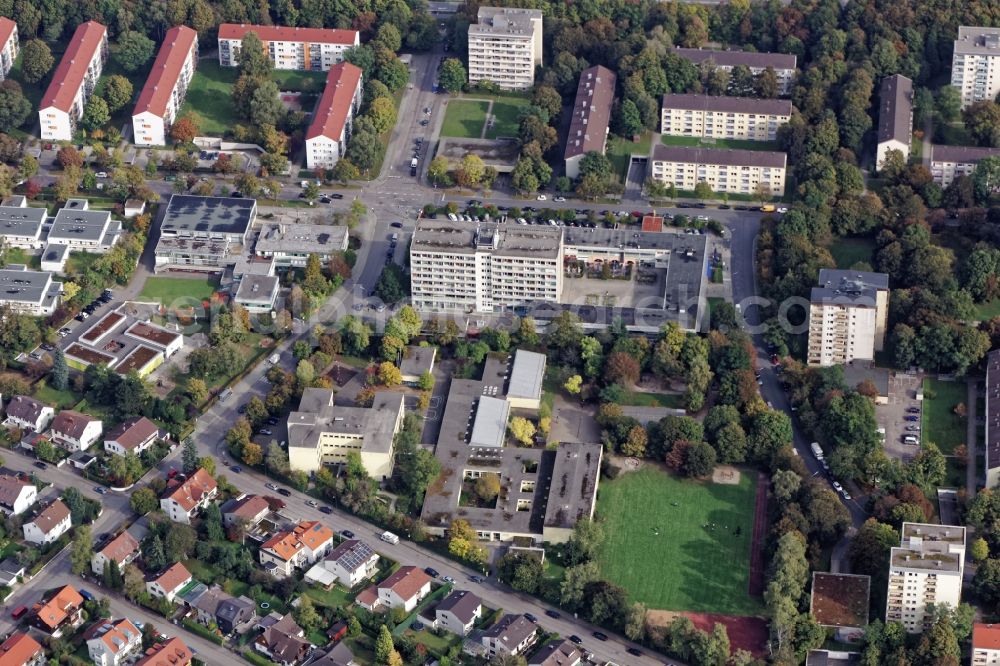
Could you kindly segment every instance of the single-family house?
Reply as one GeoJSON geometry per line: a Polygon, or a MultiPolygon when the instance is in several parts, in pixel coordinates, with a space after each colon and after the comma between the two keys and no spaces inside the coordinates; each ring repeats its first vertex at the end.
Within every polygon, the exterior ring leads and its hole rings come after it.
{"type": "Polygon", "coordinates": [[[481,639],[482,644],[485,649],[487,658],[491,660],[500,655],[520,655],[533,645],[537,639],[538,625],[523,615],[505,614],[501,619],[483,633],[481,639]]]}
{"type": "Polygon", "coordinates": [[[40,666],[46,662],[46,655],[41,645],[33,638],[26,633],[20,632],[14,632],[0,646],[0,666],[40,666]]]}
{"type": "Polygon", "coordinates": [[[159,428],[149,419],[143,416],[128,419],[108,432],[105,436],[104,447],[107,452],[122,455],[129,453],[138,455],[151,447],[161,436],[159,428]]]}
{"type": "Polygon", "coordinates": [[[260,546],[259,555],[261,563],[270,574],[277,576],[288,576],[296,569],[315,562],[332,550],[333,532],[330,528],[317,521],[302,521],[291,530],[278,532],[260,546]]]}
{"type": "Polygon", "coordinates": [[[256,605],[254,601],[244,596],[237,598],[223,591],[220,587],[216,585],[203,591],[191,604],[196,611],[199,622],[205,625],[215,623],[224,634],[228,635],[238,628],[256,617],[256,605]]]}
{"type": "Polygon", "coordinates": [[[449,631],[460,636],[467,636],[472,630],[476,621],[481,617],[482,609],[482,600],[476,595],[466,590],[454,590],[438,604],[435,610],[435,626],[449,631]]]}
{"type": "Polygon", "coordinates": [[[271,510],[268,502],[263,496],[242,494],[239,498],[230,499],[221,506],[223,525],[227,528],[240,523],[249,528],[253,528],[265,518],[271,510]]]}
{"type": "Polygon", "coordinates": [[[0,585],[10,587],[14,587],[25,574],[25,566],[14,556],[9,556],[0,561],[0,585]]]}
{"type": "Polygon", "coordinates": [[[100,620],[85,631],[83,637],[86,642],[90,659],[98,666],[120,666],[142,651],[142,632],[129,620],[124,618],[117,620],[105,619],[100,620]]]}
{"type": "Polygon", "coordinates": [[[86,450],[99,439],[103,431],[103,422],[89,415],[71,410],[62,410],[51,423],[51,436],[54,443],[71,452],[86,450]]]}
{"type": "Polygon", "coordinates": [[[22,527],[25,541],[38,545],[44,545],[54,542],[69,530],[71,526],[71,514],[69,508],[59,499],[55,499],[33,518],[24,523],[22,527]]]}
{"type": "Polygon", "coordinates": [[[342,542],[334,548],[324,560],[323,566],[334,575],[339,583],[348,589],[352,588],[375,574],[379,559],[378,554],[368,545],[360,540],[349,539],[342,542]]]}
{"type": "Polygon", "coordinates": [[[430,593],[430,586],[431,578],[420,568],[413,566],[403,566],[380,583],[364,590],[356,598],[355,602],[371,611],[380,606],[390,609],[401,608],[408,612],[412,611],[422,599],[430,593]]]}
{"type": "Polygon", "coordinates": [[[313,653],[314,658],[309,662],[309,666],[359,666],[359,665],[349,647],[345,643],[341,642],[330,648],[313,653]]]}
{"type": "Polygon", "coordinates": [[[193,658],[193,653],[180,638],[174,637],[163,643],[159,643],[147,649],[141,659],[132,666],[190,666],[193,658]]]}
{"type": "Polygon", "coordinates": [[[114,561],[121,568],[135,559],[139,553],[139,543],[128,531],[124,531],[111,541],[99,551],[94,553],[92,557],[92,570],[95,575],[103,576],[105,564],[114,561]]]}
{"type": "Polygon", "coordinates": [[[83,598],[73,587],[69,585],[52,590],[39,602],[34,605],[30,617],[31,623],[42,631],[55,637],[60,637],[66,628],[74,628],[82,622],[83,598]]]}
{"type": "Polygon", "coordinates": [[[54,418],[55,413],[53,408],[27,396],[19,395],[13,397],[7,407],[4,425],[39,433],[45,430],[54,418]]]}
{"type": "Polygon", "coordinates": [[[176,562],[165,570],[149,578],[145,584],[147,592],[153,597],[164,598],[172,602],[179,591],[192,580],[192,575],[182,563],[176,562]]]}
{"type": "Polygon", "coordinates": [[[583,654],[572,642],[566,639],[549,642],[533,655],[529,661],[529,666],[576,666],[581,663],[583,654]]]}
{"type": "Polygon", "coordinates": [[[168,482],[167,489],[160,501],[161,509],[175,522],[190,524],[191,518],[200,510],[206,507],[217,495],[218,490],[215,480],[203,469],[199,469],[183,481],[172,480],[168,482]]]}
{"type": "Polygon", "coordinates": [[[7,474],[0,474],[0,509],[7,515],[20,515],[37,501],[37,488],[27,477],[15,476],[7,474]]]}
{"type": "Polygon", "coordinates": [[[254,648],[273,662],[283,666],[293,666],[301,662],[311,648],[311,643],[305,637],[305,632],[295,621],[291,614],[287,614],[275,622],[264,627],[261,633],[254,642],[254,648]]]}

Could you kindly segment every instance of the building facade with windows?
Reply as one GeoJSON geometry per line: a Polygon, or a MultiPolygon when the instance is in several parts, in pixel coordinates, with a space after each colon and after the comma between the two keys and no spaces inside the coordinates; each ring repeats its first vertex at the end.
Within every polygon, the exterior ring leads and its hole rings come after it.
{"type": "Polygon", "coordinates": [[[155,146],[166,145],[170,128],[184,102],[188,87],[197,67],[198,53],[198,33],[187,26],[176,26],[167,31],[152,69],[142,90],[132,116],[134,143],[140,146],[155,146]]]}
{"type": "Polygon", "coordinates": [[[47,316],[52,314],[58,305],[62,292],[62,282],[53,281],[51,272],[30,270],[22,265],[11,265],[0,270],[0,305],[6,305],[17,312],[34,316],[47,316]]]}
{"type": "Polygon", "coordinates": [[[672,185],[678,190],[693,191],[698,183],[705,182],[717,193],[776,196],[784,196],[787,156],[782,152],[718,149],[669,146],[660,144],[653,147],[650,159],[650,174],[652,178],[666,185],[672,185]]]}
{"type": "Polygon", "coordinates": [[[689,94],[667,94],[662,97],[661,120],[662,134],[710,139],[774,141],[779,127],[790,120],[793,105],[787,100],[746,98],[689,94]]]}
{"type": "Polygon", "coordinates": [[[1000,148],[939,145],[931,145],[930,166],[931,174],[935,182],[944,187],[948,187],[958,176],[972,176],[979,161],[988,157],[1000,157],[1000,148]]]}
{"type": "Polygon", "coordinates": [[[993,101],[1000,92],[1000,27],[959,26],[957,36],[954,43],[951,85],[957,88],[961,96],[963,109],[978,101],[993,101]]]}
{"type": "Polygon", "coordinates": [[[0,80],[7,77],[19,53],[19,35],[16,22],[9,18],[5,17],[0,17],[0,80]]]}
{"type": "Polygon", "coordinates": [[[218,37],[219,65],[233,67],[238,66],[238,59],[243,37],[252,32],[257,34],[275,68],[283,70],[326,71],[335,64],[343,61],[347,49],[360,45],[359,32],[355,30],[239,24],[224,23],[219,26],[218,37]]]}
{"type": "Polygon", "coordinates": [[[886,621],[899,621],[909,633],[921,633],[930,626],[931,616],[928,606],[956,608],[960,602],[964,567],[966,528],[961,526],[913,523],[905,522],[901,532],[901,546],[891,549],[887,596],[886,621]]]}
{"type": "Polygon", "coordinates": [[[77,122],[83,117],[84,109],[100,78],[108,53],[107,31],[105,26],[94,21],[89,21],[78,26],[61,61],[52,76],[51,82],[39,105],[40,137],[47,141],[72,141],[77,122]]]}
{"type": "Polygon", "coordinates": [[[362,101],[362,70],[351,63],[342,62],[330,67],[324,91],[316,106],[313,118],[305,137],[307,169],[332,169],[343,155],[350,137],[353,118],[360,108],[362,101]]]}
{"type": "Polygon", "coordinates": [[[700,67],[703,63],[710,64],[723,71],[731,72],[734,67],[741,65],[747,66],[753,75],[757,76],[768,69],[773,70],[777,78],[779,93],[784,96],[790,95],[795,78],[797,60],[795,55],[778,53],[736,51],[675,47],[674,53],[700,67]]]}
{"type": "Polygon", "coordinates": [[[475,85],[483,81],[490,81],[505,90],[523,90],[534,86],[535,67],[542,65],[543,45],[543,15],[541,10],[503,7],[479,7],[477,22],[469,26],[468,37],[469,84],[475,85]]]}
{"type": "Polygon", "coordinates": [[[821,269],[819,276],[820,286],[812,288],[810,299],[808,347],[807,359],[810,365],[826,366],[844,364],[856,359],[872,360],[875,352],[883,349],[887,323],[889,294],[888,275],[883,273],[829,269],[821,269]]]}

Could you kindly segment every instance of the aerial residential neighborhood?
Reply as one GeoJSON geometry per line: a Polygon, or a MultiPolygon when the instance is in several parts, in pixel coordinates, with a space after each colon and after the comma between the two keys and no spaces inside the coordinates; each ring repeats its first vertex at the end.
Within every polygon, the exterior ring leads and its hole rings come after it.
{"type": "Polygon", "coordinates": [[[1000,661],[1000,15],[989,3],[784,0],[643,2],[282,2],[78,3],[0,4],[0,666],[59,664],[111,666],[674,666],[845,665],[988,666],[1000,661]]]}

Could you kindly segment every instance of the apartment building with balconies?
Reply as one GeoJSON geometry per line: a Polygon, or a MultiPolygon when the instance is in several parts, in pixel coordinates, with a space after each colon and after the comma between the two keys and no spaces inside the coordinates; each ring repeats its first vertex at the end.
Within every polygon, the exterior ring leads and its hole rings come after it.
{"type": "Polygon", "coordinates": [[[72,141],[77,122],[83,117],[85,105],[93,92],[101,75],[108,53],[107,31],[105,26],[94,21],[89,21],[78,26],[70,41],[67,49],[52,77],[51,82],[39,105],[40,137],[48,141],[72,141]]]}
{"type": "Polygon", "coordinates": [[[5,17],[0,17],[0,80],[5,79],[9,73],[19,53],[19,35],[16,22],[9,18],[5,17]]]}
{"type": "Polygon", "coordinates": [[[797,60],[795,55],[778,53],[735,51],[709,49],[674,47],[674,53],[700,67],[704,63],[723,71],[730,72],[735,66],[746,65],[755,77],[770,68],[774,72],[778,82],[779,93],[784,96],[790,95],[795,78],[797,60]]]}
{"type": "Polygon", "coordinates": [[[167,145],[167,136],[179,110],[183,105],[188,87],[196,69],[198,57],[198,33],[185,25],[168,29],[152,69],[142,90],[132,116],[134,143],[141,146],[167,145]]]}
{"type": "Polygon", "coordinates": [[[812,289],[810,299],[808,350],[808,361],[810,365],[824,366],[844,364],[856,359],[872,360],[875,352],[883,348],[887,321],[889,292],[888,275],[883,273],[829,269],[821,269],[819,276],[819,286],[812,289]]]}
{"type": "Polygon", "coordinates": [[[784,196],[787,156],[782,152],[718,149],[657,145],[653,146],[650,158],[650,175],[653,179],[682,191],[693,191],[698,183],[706,182],[714,192],[749,195],[784,196]]]}
{"type": "Polygon", "coordinates": [[[529,88],[534,84],[535,67],[542,65],[543,39],[542,35],[543,15],[541,10],[501,7],[479,7],[476,23],[469,26],[468,39],[469,84],[474,85],[482,81],[489,81],[506,90],[521,90],[529,88]]]}
{"type": "Polygon", "coordinates": [[[948,187],[958,176],[972,176],[979,161],[987,157],[1000,157],[1000,148],[940,145],[931,145],[930,164],[931,174],[935,182],[944,187],[948,187]]]}
{"type": "Polygon", "coordinates": [[[257,34],[276,70],[327,71],[334,65],[343,61],[347,49],[360,45],[360,36],[357,30],[237,24],[224,23],[219,26],[218,37],[218,56],[220,66],[237,67],[243,37],[252,32],[257,34]]]}
{"type": "Polygon", "coordinates": [[[363,77],[361,69],[350,63],[345,62],[334,65],[329,69],[327,81],[322,95],[316,106],[311,124],[305,136],[306,154],[306,166],[310,169],[332,169],[343,155],[350,137],[353,118],[361,107],[363,95],[362,81],[363,77]]]}
{"type": "Polygon", "coordinates": [[[1000,625],[980,623],[975,623],[973,629],[971,662],[972,666],[1000,666],[1000,625]]]}
{"type": "Polygon", "coordinates": [[[787,100],[732,97],[689,94],[667,94],[662,97],[661,118],[662,134],[710,139],[774,141],[779,127],[789,121],[792,113],[792,103],[787,100]]]}
{"type": "Polygon", "coordinates": [[[902,527],[900,547],[891,548],[887,596],[886,621],[900,622],[908,633],[920,633],[928,628],[931,618],[928,606],[955,608],[960,603],[965,553],[966,528],[961,526],[914,523],[906,522],[902,527]]]}
{"type": "Polygon", "coordinates": [[[954,44],[951,85],[957,88],[961,96],[963,109],[976,102],[985,100],[993,101],[1000,92],[1000,27],[960,26],[954,44]]]}

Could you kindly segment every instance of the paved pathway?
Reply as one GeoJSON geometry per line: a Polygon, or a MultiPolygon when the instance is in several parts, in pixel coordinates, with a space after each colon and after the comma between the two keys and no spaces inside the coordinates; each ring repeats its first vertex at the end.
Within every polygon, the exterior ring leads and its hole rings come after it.
{"type": "Polygon", "coordinates": [[[978,477],[977,473],[978,467],[977,444],[978,433],[977,422],[978,380],[970,377],[967,381],[967,397],[966,401],[967,415],[967,435],[966,440],[967,452],[967,478],[966,482],[968,499],[972,499],[976,493],[978,477]]]}

